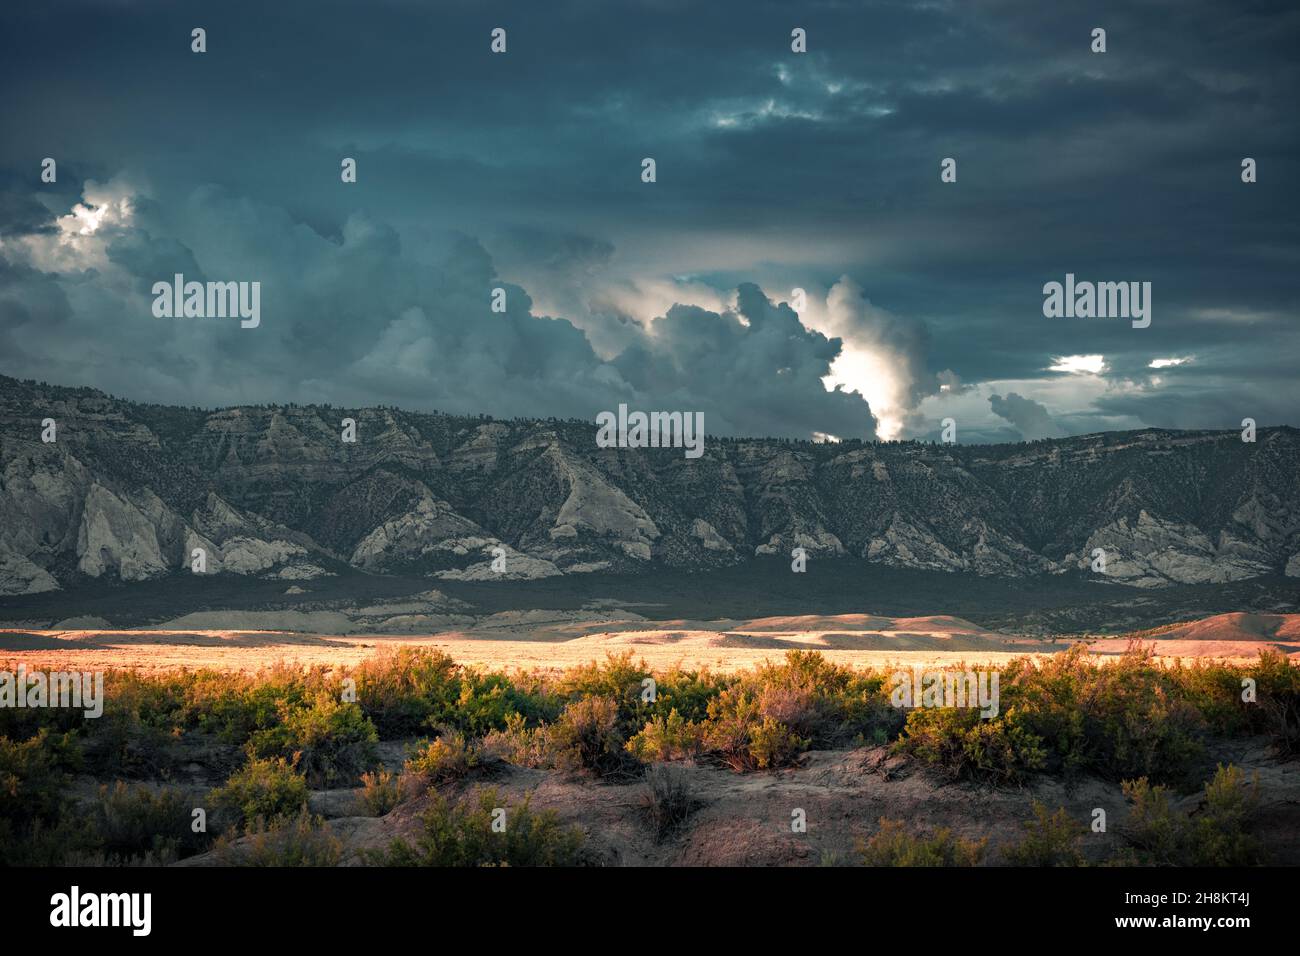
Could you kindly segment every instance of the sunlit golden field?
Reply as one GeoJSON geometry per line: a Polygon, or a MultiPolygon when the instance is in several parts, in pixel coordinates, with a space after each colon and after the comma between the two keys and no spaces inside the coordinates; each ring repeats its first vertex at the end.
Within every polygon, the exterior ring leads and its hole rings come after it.
{"type": "MultiPolygon", "coordinates": [[[[190,667],[252,673],[277,662],[348,668],[380,652],[405,647],[437,648],[460,663],[494,669],[562,669],[627,650],[656,670],[673,665],[729,672],[747,669],[760,662],[781,660],[788,650],[817,650],[832,662],[858,667],[976,662],[998,666],[1024,654],[1052,655],[1077,642],[1072,638],[1046,639],[1001,635],[955,617],[886,618],[866,615],[768,617],[746,621],[595,621],[529,613],[498,616],[474,627],[427,634],[366,634],[334,635],[282,630],[209,628],[109,630],[0,629],[0,659],[16,664],[78,670],[137,668],[153,671],[190,667]]],[[[1228,614],[1192,622],[1143,640],[1163,659],[1212,658],[1235,662],[1253,662],[1262,650],[1282,650],[1294,659],[1300,657],[1299,625],[1288,615],[1228,614]]],[[[1128,637],[1088,638],[1089,649],[1103,661],[1123,653],[1131,641],[1128,637]]]]}

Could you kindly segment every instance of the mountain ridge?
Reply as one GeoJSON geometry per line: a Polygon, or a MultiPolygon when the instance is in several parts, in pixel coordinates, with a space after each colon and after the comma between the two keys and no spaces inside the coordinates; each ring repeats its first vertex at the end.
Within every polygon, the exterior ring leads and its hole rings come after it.
{"type": "Polygon", "coordinates": [[[298,580],[327,577],[345,565],[371,573],[400,573],[461,580],[528,579],[593,571],[632,573],[649,565],[706,569],[803,548],[810,559],[849,555],[899,567],[1015,577],[1089,569],[1095,548],[1107,552],[1105,578],[1144,587],[1236,581],[1269,574],[1300,576],[1300,431],[1287,425],[1259,429],[1256,443],[1243,442],[1238,431],[1143,429],[1001,445],[938,445],[912,441],[817,443],[784,439],[708,438],[701,458],[687,460],[678,449],[597,448],[595,422],[448,415],[380,407],[348,409],[322,405],[249,405],[210,410],[135,403],[91,389],[53,386],[0,376],[0,594],[38,593],[92,578],[146,580],[189,568],[195,548],[204,552],[208,572],[298,580]],[[343,417],[356,420],[357,442],[341,441],[343,417]],[[42,421],[55,419],[56,441],[41,442],[42,421]]]}

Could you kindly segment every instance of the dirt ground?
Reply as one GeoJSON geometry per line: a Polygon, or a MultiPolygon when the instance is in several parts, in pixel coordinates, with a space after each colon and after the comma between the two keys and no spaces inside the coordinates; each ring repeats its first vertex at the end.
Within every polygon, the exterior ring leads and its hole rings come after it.
{"type": "MultiPolygon", "coordinates": [[[[858,844],[878,831],[880,818],[901,819],[913,833],[944,827],[969,840],[988,840],[984,864],[1005,864],[1004,849],[1022,839],[1036,799],[1052,810],[1061,807],[1088,829],[1079,848],[1089,862],[1101,863],[1123,847],[1128,805],[1116,783],[1087,778],[1068,789],[1061,781],[1043,777],[1023,788],[953,782],[907,758],[890,754],[887,747],[865,747],[854,750],[810,752],[797,768],[737,775],[724,768],[677,763],[698,801],[698,810],[664,840],[657,840],[641,806],[648,786],[643,782],[609,783],[583,776],[520,768],[500,762],[475,770],[470,778],[441,788],[442,795],[456,800],[483,786],[495,787],[501,804],[509,808],[530,795],[533,810],[553,810],[563,824],[581,827],[593,863],[616,866],[757,866],[848,865],[858,863],[858,844]],[[1090,826],[1097,808],[1106,810],[1106,832],[1094,832],[1090,826]],[[807,832],[795,832],[790,825],[796,811],[803,811],[807,832]]],[[[1265,741],[1242,743],[1215,757],[1232,761],[1250,774],[1259,773],[1262,823],[1258,833],[1276,864],[1300,864],[1300,765],[1275,761],[1265,741]]],[[[409,799],[381,818],[357,816],[358,790],[314,792],[311,805],[344,845],[343,865],[364,864],[363,851],[384,850],[393,839],[412,839],[419,831],[428,796],[409,799]]],[[[227,865],[238,858],[211,852],[179,862],[181,866],[227,865]]],[[[1194,814],[1204,798],[1196,793],[1175,800],[1176,810],[1194,814]]]]}

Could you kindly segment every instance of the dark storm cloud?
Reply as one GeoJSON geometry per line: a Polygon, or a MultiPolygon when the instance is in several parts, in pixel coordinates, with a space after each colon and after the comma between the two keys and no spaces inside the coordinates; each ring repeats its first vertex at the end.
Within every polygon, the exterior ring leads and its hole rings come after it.
{"type": "Polygon", "coordinates": [[[843,437],[874,437],[873,423],[864,416],[865,404],[859,396],[822,388],[821,379],[842,347],[840,341],[806,330],[788,304],[773,304],[755,284],[740,285],[736,314],[718,314],[694,307],[676,306],[655,324],[654,333],[643,345],[627,350],[613,362],[627,382],[642,393],[699,397],[721,416],[726,434],[746,434],[765,432],[784,435],[799,434],[809,421],[819,422],[817,430],[843,437]]]}
{"type": "Polygon", "coordinates": [[[990,405],[994,413],[1010,422],[1023,438],[1028,440],[1058,436],[1060,432],[1046,408],[1040,403],[1011,392],[1004,397],[996,394],[990,396],[990,405]]]}
{"type": "MultiPolygon", "coordinates": [[[[826,290],[846,274],[893,323],[857,329],[894,356],[918,404],[946,371],[986,397],[1060,381],[1049,368],[1060,355],[1104,354],[1104,393],[1058,390],[1045,406],[1063,431],[1142,423],[1220,423],[1245,404],[1280,422],[1300,419],[1292,358],[1298,351],[1297,99],[1300,14],[1291,3],[1102,2],[1080,7],[1032,2],[818,3],[438,4],[406,2],[188,5],[158,2],[11,5],[0,33],[0,240],[43,228],[77,201],[83,180],[131,176],[143,198],[131,231],[112,238],[105,261],[143,283],[174,262],[233,279],[267,276],[268,307],[279,309],[275,349],[238,335],[212,343],[212,367],[181,349],[188,332],[97,339],[78,366],[67,343],[22,340],[0,358],[11,375],[43,359],[93,382],[117,366],[138,367],[134,383],[206,403],[269,389],[349,388],[354,400],[402,400],[587,415],[586,403],[652,371],[677,384],[709,363],[671,349],[742,348],[712,359],[762,395],[728,404],[714,378],[691,393],[738,429],[846,431],[845,409],[872,420],[844,396],[815,392],[827,345],[796,335],[800,361],[772,368],[788,356],[719,305],[676,311],[646,291],[650,279],[712,284],[723,302],[745,281],[782,300],[793,285],[826,290]],[[1041,285],[1070,272],[1087,279],[1152,281],[1153,325],[1043,318],[1041,285]],[[456,349],[483,386],[428,383],[428,365],[410,358],[456,349]],[[486,281],[508,284],[512,311],[481,323],[486,281]],[[41,187],[37,164],[47,154],[60,159],[60,183],[41,187]],[[509,53],[493,57],[487,35],[497,25],[509,30],[509,53]],[[360,182],[340,185],[338,162],[356,156],[360,182]],[[810,53],[789,53],[791,27],[807,28],[810,53]],[[189,53],[191,27],[207,28],[209,53],[189,53]],[[958,183],[939,183],[939,159],[958,159],[958,183]],[[1259,160],[1259,183],[1240,183],[1241,157],[1259,160]],[[1108,29],[1108,53],[1088,52],[1092,27],[1108,29]],[[659,182],[638,181],[642,156],[657,158],[659,182]],[[1194,355],[1191,364],[1154,372],[1151,359],[1194,355]],[[293,374],[275,374],[291,354],[293,374]]],[[[45,308],[100,309],[92,323],[128,322],[138,307],[62,262],[44,292],[28,279],[5,292],[10,325],[45,308]]],[[[931,427],[904,414],[917,435],[931,427]]]]}
{"type": "Polygon", "coordinates": [[[15,344],[23,375],[54,381],[91,381],[115,393],[173,402],[319,401],[345,405],[378,402],[464,413],[571,416],[587,419],[622,402],[647,410],[703,411],[709,434],[757,433],[804,438],[828,422],[845,435],[873,436],[871,410],[860,396],[826,391],[821,383],[841,344],[804,328],[789,307],[772,305],[755,285],[742,286],[738,313],[675,307],[611,362],[598,357],[585,333],[565,319],[537,315],[526,289],[500,278],[488,252],[472,236],[448,237],[440,249],[420,245],[416,259],[393,227],[359,214],[345,221],[337,241],[294,221],[281,210],[206,186],[171,206],[139,200],[121,222],[105,219],[93,235],[47,236],[29,252],[33,261],[81,259],[86,268],[53,272],[0,261],[0,333],[15,344]],[[177,273],[189,281],[258,281],[261,289],[262,324],[242,330],[236,320],[216,318],[159,319],[152,315],[152,285],[177,273]],[[489,309],[492,289],[505,290],[505,312],[489,309]]]}

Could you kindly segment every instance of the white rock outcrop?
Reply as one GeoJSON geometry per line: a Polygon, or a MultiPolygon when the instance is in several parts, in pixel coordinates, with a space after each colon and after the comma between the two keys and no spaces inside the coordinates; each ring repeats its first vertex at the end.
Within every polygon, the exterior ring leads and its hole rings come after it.
{"type": "Polygon", "coordinates": [[[136,505],[96,482],[91,486],[84,503],[77,544],[78,569],[93,578],[112,572],[125,581],[143,580],[166,572],[167,567],[155,524],[136,505]]]}
{"type": "Polygon", "coordinates": [[[1093,550],[1100,549],[1106,553],[1105,576],[1109,579],[1140,587],[1159,587],[1171,584],[1208,584],[1242,580],[1268,573],[1271,567],[1256,558],[1235,539],[1221,535],[1219,547],[1210,537],[1189,524],[1165,520],[1142,509],[1134,522],[1124,517],[1094,532],[1089,537],[1077,562],[1078,567],[1085,570],[1091,568],[1093,550]]]}

